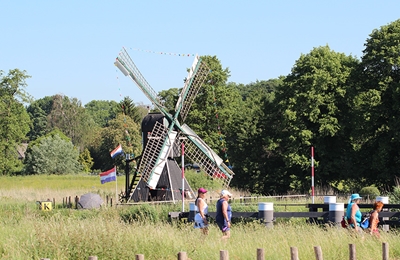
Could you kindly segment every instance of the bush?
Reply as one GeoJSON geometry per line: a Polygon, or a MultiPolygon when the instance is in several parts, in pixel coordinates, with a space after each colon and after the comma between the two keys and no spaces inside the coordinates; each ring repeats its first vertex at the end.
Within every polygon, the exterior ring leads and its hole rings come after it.
{"type": "Polygon", "coordinates": [[[138,221],[154,223],[158,222],[160,218],[160,214],[154,206],[149,204],[145,204],[137,206],[128,208],[128,209],[121,212],[120,215],[122,220],[127,223],[131,223],[134,221],[138,221]]]}
{"type": "Polygon", "coordinates": [[[221,184],[218,183],[218,181],[215,181],[209,177],[208,176],[207,174],[201,171],[202,172],[197,172],[194,170],[189,170],[185,172],[185,177],[191,187],[195,192],[198,188],[203,187],[209,190],[216,190],[221,189],[221,184]]]}
{"type": "Polygon", "coordinates": [[[369,197],[369,199],[371,199],[375,198],[375,197],[380,195],[380,192],[377,187],[371,186],[367,186],[369,187],[365,187],[360,190],[360,195],[365,197],[369,197]]]}

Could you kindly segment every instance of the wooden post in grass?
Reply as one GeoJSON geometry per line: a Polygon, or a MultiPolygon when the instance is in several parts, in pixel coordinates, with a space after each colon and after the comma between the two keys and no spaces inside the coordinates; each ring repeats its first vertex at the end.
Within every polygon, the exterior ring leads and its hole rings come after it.
{"type": "Polygon", "coordinates": [[[79,197],[77,196],[75,196],[75,209],[79,209],[78,208],[79,197]]]}
{"type": "Polygon", "coordinates": [[[349,260],[356,260],[356,249],[355,244],[349,244],[349,260]]]}
{"type": "Polygon", "coordinates": [[[90,256],[89,255],[88,260],[98,260],[98,257],[96,256],[90,256]]]}
{"type": "Polygon", "coordinates": [[[220,250],[220,260],[229,260],[229,255],[227,250],[220,250]]]}
{"type": "Polygon", "coordinates": [[[178,255],[178,260],[187,260],[187,253],[185,252],[179,252],[178,255]]]}
{"type": "Polygon", "coordinates": [[[145,259],[143,254],[136,254],[135,259],[136,260],[144,260],[145,259]]]}
{"type": "Polygon", "coordinates": [[[389,244],[387,242],[383,242],[382,245],[382,259],[385,260],[389,260],[389,244]]]}
{"type": "Polygon", "coordinates": [[[322,250],[320,246],[314,246],[314,250],[316,258],[316,260],[323,260],[322,250]]]}
{"type": "Polygon", "coordinates": [[[299,260],[298,253],[298,248],[296,247],[290,247],[291,256],[291,260],[299,260]]]}
{"type": "Polygon", "coordinates": [[[265,260],[265,258],[264,249],[262,248],[258,248],[257,251],[257,260],[265,260]]]}

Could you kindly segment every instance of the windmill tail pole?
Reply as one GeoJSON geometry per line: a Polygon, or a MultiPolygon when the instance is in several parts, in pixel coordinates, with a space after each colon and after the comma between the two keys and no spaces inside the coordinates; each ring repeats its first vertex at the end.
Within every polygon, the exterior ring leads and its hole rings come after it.
{"type": "Polygon", "coordinates": [[[184,179],[185,179],[184,174],[185,169],[184,162],[184,144],[182,141],[182,161],[181,165],[182,169],[182,212],[184,212],[184,200],[185,194],[184,179]]]}

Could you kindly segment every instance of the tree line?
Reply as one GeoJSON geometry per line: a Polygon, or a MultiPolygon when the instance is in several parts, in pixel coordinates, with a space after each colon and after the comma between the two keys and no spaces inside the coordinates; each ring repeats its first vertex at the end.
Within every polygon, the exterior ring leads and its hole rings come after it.
{"type": "MultiPolygon", "coordinates": [[[[243,84],[229,82],[230,70],[223,67],[216,56],[201,56],[211,71],[197,96],[185,122],[232,167],[235,174],[231,184],[236,187],[260,194],[278,194],[292,192],[309,192],[311,184],[311,147],[315,148],[315,185],[350,192],[372,185],[383,191],[390,191],[398,183],[400,127],[400,19],[374,30],[367,38],[361,59],[331,50],[329,46],[316,47],[296,60],[289,74],[278,78],[243,84]]],[[[3,154],[0,158],[0,174],[6,175],[23,174],[57,174],[100,171],[111,168],[114,162],[108,153],[120,143],[126,153],[140,155],[142,149],[140,123],[150,108],[142,104],[136,104],[128,96],[119,102],[94,100],[83,106],[78,99],[60,95],[49,96],[33,101],[26,91],[28,75],[26,71],[15,69],[5,74],[0,70],[0,150],[3,154]],[[27,146],[24,159],[18,158],[18,151],[25,142],[27,146]]],[[[159,92],[159,97],[167,108],[173,111],[180,89],[173,88],[159,92]]],[[[122,170],[124,158],[118,158],[116,163],[122,170]]]]}

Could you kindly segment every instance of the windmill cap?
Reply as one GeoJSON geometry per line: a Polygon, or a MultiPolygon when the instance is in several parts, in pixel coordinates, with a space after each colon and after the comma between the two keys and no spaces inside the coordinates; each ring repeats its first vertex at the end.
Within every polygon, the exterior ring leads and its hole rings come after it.
{"type": "Polygon", "coordinates": [[[204,188],[199,188],[198,191],[198,193],[207,193],[207,190],[204,188]]]}
{"type": "Polygon", "coordinates": [[[232,194],[227,190],[222,190],[220,194],[221,197],[226,197],[224,196],[232,197],[232,194]]]}

